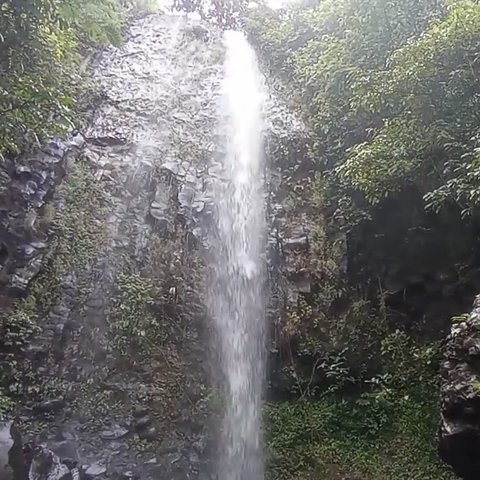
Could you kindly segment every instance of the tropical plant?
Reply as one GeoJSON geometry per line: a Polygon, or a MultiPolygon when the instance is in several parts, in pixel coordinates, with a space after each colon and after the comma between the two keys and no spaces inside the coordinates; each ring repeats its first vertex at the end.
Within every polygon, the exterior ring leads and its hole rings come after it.
{"type": "Polygon", "coordinates": [[[5,0],[0,5],[0,155],[16,154],[30,145],[37,144],[48,135],[56,133],[71,125],[77,89],[80,83],[78,63],[80,58],[80,51],[93,46],[100,46],[112,42],[119,42],[126,7],[118,0],[107,0],[103,2],[76,0],[5,0]]]}

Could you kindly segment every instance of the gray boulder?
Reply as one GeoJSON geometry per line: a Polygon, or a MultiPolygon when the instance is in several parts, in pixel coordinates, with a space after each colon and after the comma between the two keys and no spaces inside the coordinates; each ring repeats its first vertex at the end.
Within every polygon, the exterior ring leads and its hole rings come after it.
{"type": "Polygon", "coordinates": [[[23,479],[24,466],[22,450],[22,444],[21,435],[14,425],[12,421],[0,422],[0,480],[18,480],[23,479]]]}
{"type": "Polygon", "coordinates": [[[32,462],[29,471],[29,480],[64,480],[71,478],[71,473],[68,467],[62,463],[59,457],[55,453],[43,446],[37,446],[34,452],[32,462]]]}
{"type": "Polygon", "coordinates": [[[445,352],[445,358],[442,364],[441,409],[440,439],[439,452],[444,461],[451,465],[457,475],[466,480],[472,480],[480,478],[480,334],[480,296],[477,296],[472,313],[465,321],[455,323],[447,340],[445,352]]]}

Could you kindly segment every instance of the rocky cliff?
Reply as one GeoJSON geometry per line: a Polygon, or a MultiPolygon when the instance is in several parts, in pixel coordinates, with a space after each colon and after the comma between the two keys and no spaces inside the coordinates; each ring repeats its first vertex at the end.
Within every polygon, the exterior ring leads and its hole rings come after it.
{"type": "Polygon", "coordinates": [[[441,393],[442,397],[440,435],[440,452],[445,461],[451,465],[459,476],[467,480],[472,480],[478,478],[480,474],[480,461],[478,455],[480,444],[480,366],[479,362],[480,350],[480,297],[476,297],[473,312],[468,316],[458,317],[446,341],[445,352],[445,358],[442,364],[442,380],[441,393]]]}
{"type": "Polygon", "coordinates": [[[8,393],[16,397],[16,417],[25,441],[46,442],[53,453],[34,451],[40,463],[57,457],[90,477],[131,478],[205,478],[209,471],[209,424],[216,398],[207,364],[205,331],[209,328],[203,305],[203,240],[200,216],[208,222],[209,200],[204,196],[209,163],[215,152],[216,95],[223,49],[219,32],[175,16],[149,15],[132,21],[123,46],[107,48],[93,68],[94,82],[103,94],[91,113],[89,127],[69,140],[52,142],[42,152],[5,166],[2,197],[3,333],[3,377],[8,393]]]}

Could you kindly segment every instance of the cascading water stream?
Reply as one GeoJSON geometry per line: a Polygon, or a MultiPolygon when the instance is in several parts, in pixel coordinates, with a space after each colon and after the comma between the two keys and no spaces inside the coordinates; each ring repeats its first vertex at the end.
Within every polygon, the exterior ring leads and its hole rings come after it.
{"type": "Polygon", "coordinates": [[[222,137],[225,141],[225,153],[223,161],[221,178],[215,184],[217,204],[217,231],[213,246],[213,277],[209,297],[209,306],[216,323],[221,352],[221,361],[226,384],[226,397],[225,414],[220,442],[220,456],[218,470],[218,480],[259,480],[263,478],[263,467],[261,437],[261,407],[264,379],[264,304],[263,297],[264,269],[263,260],[265,223],[262,173],[263,99],[262,79],[258,69],[255,54],[243,34],[236,32],[225,32],[226,56],[220,109],[222,137]]]}

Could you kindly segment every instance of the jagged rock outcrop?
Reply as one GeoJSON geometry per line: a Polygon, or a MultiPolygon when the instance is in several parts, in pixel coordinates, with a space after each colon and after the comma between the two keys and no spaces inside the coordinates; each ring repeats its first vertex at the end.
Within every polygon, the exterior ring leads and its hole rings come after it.
{"type": "Polygon", "coordinates": [[[446,342],[445,359],[442,365],[441,407],[440,444],[440,453],[445,462],[451,465],[456,473],[465,480],[475,480],[480,478],[480,334],[480,296],[476,297],[474,309],[468,318],[453,325],[451,332],[446,342]]]}
{"type": "Polygon", "coordinates": [[[31,464],[29,470],[29,480],[67,480],[67,477],[71,478],[77,476],[76,474],[72,474],[68,467],[64,464],[56,454],[44,446],[37,446],[34,451],[31,464]]]}
{"type": "Polygon", "coordinates": [[[0,423],[0,480],[24,480],[25,466],[22,448],[23,448],[21,436],[13,421],[9,421],[0,423]]]}
{"type": "Polygon", "coordinates": [[[0,286],[4,294],[16,296],[25,293],[30,281],[39,273],[45,255],[48,250],[48,241],[50,221],[49,212],[45,207],[47,201],[51,200],[56,188],[64,178],[67,161],[76,157],[84,143],[84,137],[76,131],[66,140],[56,139],[49,142],[39,151],[33,155],[28,155],[3,163],[0,167],[0,286]]]}
{"type": "Polygon", "coordinates": [[[339,319],[338,311],[330,315],[333,303],[341,290],[346,279],[346,246],[345,233],[328,231],[321,194],[316,178],[313,160],[310,153],[311,132],[291,114],[281,111],[277,108],[269,113],[275,127],[270,130],[267,153],[270,165],[268,184],[270,200],[269,205],[270,222],[269,253],[271,296],[270,322],[273,334],[270,363],[270,393],[273,398],[297,392],[303,393],[326,381],[319,364],[324,363],[321,359],[334,350],[340,350],[344,347],[336,345],[339,319]]]}

